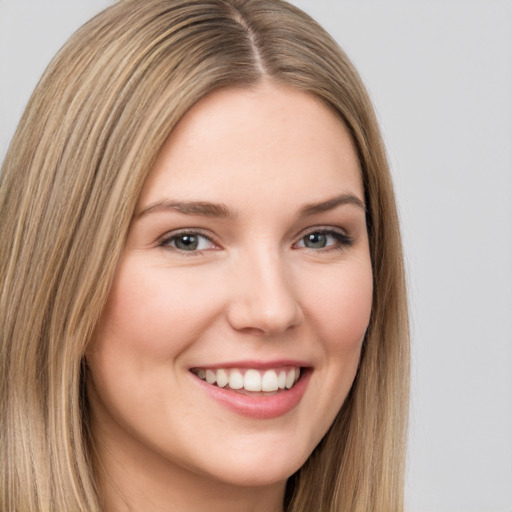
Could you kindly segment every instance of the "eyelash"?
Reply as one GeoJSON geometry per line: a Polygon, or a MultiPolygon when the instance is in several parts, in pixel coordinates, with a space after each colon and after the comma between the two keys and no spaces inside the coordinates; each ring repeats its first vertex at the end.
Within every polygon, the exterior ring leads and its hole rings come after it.
{"type": "MultiPolygon", "coordinates": [[[[343,231],[329,228],[316,227],[307,231],[301,235],[298,241],[293,244],[295,249],[308,249],[315,252],[327,252],[335,250],[342,250],[347,247],[350,247],[353,243],[353,239],[343,231]],[[305,246],[300,247],[296,247],[299,243],[304,242],[305,238],[312,235],[321,235],[333,238],[335,242],[325,247],[315,248],[309,248],[305,246]]],[[[159,247],[169,250],[173,250],[186,256],[194,256],[201,255],[204,251],[210,249],[200,249],[188,250],[179,248],[172,244],[178,240],[187,236],[206,240],[212,245],[218,248],[218,244],[209,236],[198,230],[191,229],[189,230],[184,230],[171,234],[171,236],[167,236],[158,243],[159,247]]]]}
{"type": "Polygon", "coordinates": [[[306,237],[313,235],[323,235],[328,237],[332,237],[336,242],[332,244],[318,249],[304,247],[305,249],[309,249],[315,251],[319,251],[326,252],[334,250],[342,250],[349,247],[353,244],[353,240],[348,234],[341,230],[329,228],[316,227],[307,231],[300,237],[299,241],[294,244],[295,245],[304,241],[306,237]]]}

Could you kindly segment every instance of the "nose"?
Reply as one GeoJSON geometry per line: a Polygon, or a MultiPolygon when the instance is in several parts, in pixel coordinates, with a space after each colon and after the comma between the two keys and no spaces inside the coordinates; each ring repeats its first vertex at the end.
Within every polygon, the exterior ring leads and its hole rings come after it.
{"type": "Polygon", "coordinates": [[[303,312],[297,297],[291,272],[277,252],[269,250],[264,250],[241,258],[241,262],[233,276],[234,280],[231,289],[231,298],[228,310],[228,320],[231,326],[236,330],[258,335],[271,335],[281,333],[299,325],[303,319],[303,312]]]}

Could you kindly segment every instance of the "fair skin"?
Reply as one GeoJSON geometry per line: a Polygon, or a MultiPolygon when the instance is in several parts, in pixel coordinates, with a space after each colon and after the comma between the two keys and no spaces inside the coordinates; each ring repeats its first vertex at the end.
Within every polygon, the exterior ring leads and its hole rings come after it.
{"type": "Polygon", "coordinates": [[[142,511],[149,512],[206,510],[210,512],[281,512],[286,481],[304,462],[327,431],[347,395],[356,374],[362,342],[369,320],[372,298],[372,275],[359,164],[346,128],[330,110],[311,95],[266,81],[249,89],[221,89],[198,102],[180,122],[163,147],[143,189],[105,310],[86,354],[89,371],[88,387],[92,434],[101,460],[100,483],[108,512],[142,511]]]}

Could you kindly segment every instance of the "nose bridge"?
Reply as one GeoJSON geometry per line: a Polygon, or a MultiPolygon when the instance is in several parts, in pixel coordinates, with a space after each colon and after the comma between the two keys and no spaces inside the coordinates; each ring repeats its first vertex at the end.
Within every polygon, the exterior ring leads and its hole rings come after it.
{"type": "Polygon", "coordinates": [[[240,256],[236,287],[232,296],[229,319],[232,326],[239,330],[251,330],[266,334],[282,332],[300,323],[302,316],[302,311],[295,292],[292,273],[280,251],[269,244],[261,244],[256,248],[240,256]]]}

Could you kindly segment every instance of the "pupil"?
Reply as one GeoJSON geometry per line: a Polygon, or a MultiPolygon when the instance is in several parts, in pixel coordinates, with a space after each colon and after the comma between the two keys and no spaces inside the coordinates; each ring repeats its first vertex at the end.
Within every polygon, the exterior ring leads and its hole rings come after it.
{"type": "Polygon", "coordinates": [[[178,249],[187,250],[193,250],[197,249],[198,245],[198,237],[194,235],[181,235],[176,241],[176,246],[178,249]]]}
{"type": "Polygon", "coordinates": [[[324,248],[326,245],[326,235],[321,233],[311,233],[305,237],[304,242],[307,248],[324,248]]]}

